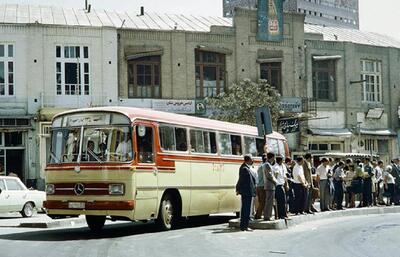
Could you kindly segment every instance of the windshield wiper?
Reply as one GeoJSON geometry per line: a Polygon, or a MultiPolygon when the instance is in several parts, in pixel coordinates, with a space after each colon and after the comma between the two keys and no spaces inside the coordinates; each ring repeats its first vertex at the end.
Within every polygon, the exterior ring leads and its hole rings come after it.
{"type": "Polygon", "coordinates": [[[102,163],[104,162],[99,158],[98,157],[91,149],[87,149],[87,151],[97,162],[102,163]]]}
{"type": "Polygon", "coordinates": [[[58,159],[56,155],[51,151],[50,152],[51,158],[55,160],[57,162],[55,163],[60,163],[61,161],[62,160],[58,159]]]}

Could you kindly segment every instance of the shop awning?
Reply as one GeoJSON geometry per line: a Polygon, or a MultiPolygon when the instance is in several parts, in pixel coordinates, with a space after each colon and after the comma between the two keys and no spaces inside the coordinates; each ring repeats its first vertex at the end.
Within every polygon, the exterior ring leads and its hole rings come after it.
{"type": "Polygon", "coordinates": [[[314,59],[312,60],[318,61],[333,60],[341,59],[342,57],[339,55],[333,55],[329,56],[315,56],[311,57],[314,59]]]}
{"type": "Polygon", "coordinates": [[[397,136],[397,134],[394,130],[390,129],[360,129],[360,134],[365,135],[383,136],[397,136]]]}
{"type": "Polygon", "coordinates": [[[347,137],[351,137],[352,135],[352,134],[349,129],[343,128],[324,129],[315,128],[312,128],[308,129],[310,134],[314,135],[325,136],[332,136],[347,137]]]}

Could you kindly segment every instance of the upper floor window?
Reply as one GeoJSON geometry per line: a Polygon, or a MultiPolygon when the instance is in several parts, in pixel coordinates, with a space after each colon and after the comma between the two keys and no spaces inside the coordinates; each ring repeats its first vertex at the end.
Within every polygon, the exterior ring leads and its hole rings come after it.
{"type": "Polygon", "coordinates": [[[195,59],[196,65],[195,70],[196,76],[195,80],[196,88],[196,98],[214,97],[221,93],[225,92],[226,83],[225,74],[225,54],[223,54],[198,50],[196,48],[195,53],[195,59]]]}
{"type": "Polygon", "coordinates": [[[12,44],[0,44],[0,96],[12,96],[15,94],[14,89],[15,91],[14,84],[14,77],[15,63],[14,59],[15,53],[14,45],[12,44]]]}
{"type": "Polygon", "coordinates": [[[56,46],[56,95],[90,95],[90,81],[89,58],[89,48],[86,46],[56,46]]]}
{"type": "Polygon", "coordinates": [[[361,60],[360,64],[361,66],[361,80],[364,81],[362,85],[362,93],[361,97],[362,101],[367,102],[382,102],[382,87],[381,66],[381,62],[379,61],[365,60],[361,60]]]}
{"type": "Polygon", "coordinates": [[[260,79],[264,79],[268,81],[268,85],[269,84],[276,89],[281,93],[282,93],[281,79],[281,62],[272,62],[270,63],[261,63],[260,66],[260,79]]]}
{"type": "Polygon", "coordinates": [[[336,60],[313,60],[312,69],[313,94],[313,97],[318,101],[336,101],[336,79],[335,68],[336,60]]]}
{"type": "Polygon", "coordinates": [[[161,56],[147,56],[128,61],[128,98],[161,98],[161,56]]]}

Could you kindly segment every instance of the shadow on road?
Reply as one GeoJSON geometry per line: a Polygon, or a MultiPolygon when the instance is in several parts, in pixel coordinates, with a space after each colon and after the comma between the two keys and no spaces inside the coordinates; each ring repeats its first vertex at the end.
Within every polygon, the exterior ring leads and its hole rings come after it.
{"type": "MultiPolygon", "coordinates": [[[[89,230],[87,227],[73,228],[49,229],[37,231],[22,232],[3,235],[0,235],[0,240],[9,240],[32,241],[72,241],[96,239],[111,238],[115,238],[129,236],[138,236],[149,233],[167,233],[169,232],[160,231],[159,227],[154,222],[144,223],[133,223],[125,222],[127,223],[112,224],[106,225],[100,233],[95,233],[89,230]]],[[[214,216],[200,220],[194,219],[189,219],[181,222],[175,230],[179,230],[227,223],[233,216],[214,216]]]]}

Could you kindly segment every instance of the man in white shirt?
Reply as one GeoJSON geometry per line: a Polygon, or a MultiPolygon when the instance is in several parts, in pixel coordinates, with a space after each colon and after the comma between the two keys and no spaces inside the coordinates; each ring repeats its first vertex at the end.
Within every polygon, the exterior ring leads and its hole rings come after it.
{"type": "Polygon", "coordinates": [[[308,185],[305,178],[303,166],[304,160],[301,156],[296,158],[296,163],[293,169],[293,186],[295,198],[295,206],[294,211],[296,215],[300,214],[304,214],[304,203],[306,194],[305,190],[308,185]]]}
{"type": "Polygon", "coordinates": [[[285,194],[287,183],[287,177],[286,175],[287,171],[286,167],[283,163],[283,157],[279,155],[276,158],[276,163],[273,167],[273,172],[274,172],[277,183],[276,184],[275,195],[277,206],[277,213],[278,219],[283,219],[288,218],[286,212],[286,194],[285,194]]]}
{"type": "Polygon", "coordinates": [[[127,161],[132,159],[132,144],[128,133],[125,133],[124,136],[124,140],[118,144],[116,151],[116,154],[120,161],[127,161]]]}
{"type": "Polygon", "coordinates": [[[328,182],[329,174],[329,160],[326,158],[322,158],[321,163],[318,167],[316,171],[317,179],[318,184],[319,182],[320,202],[320,207],[321,211],[329,211],[330,209],[329,207],[331,195],[330,197],[330,191],[328,182]]]}

